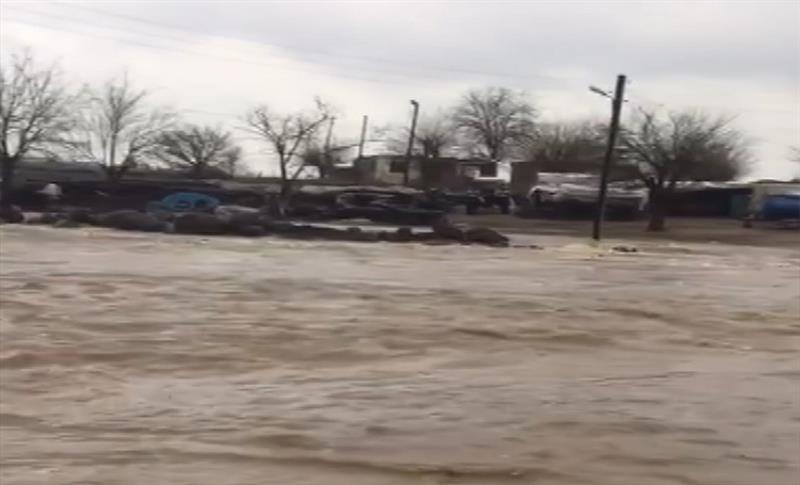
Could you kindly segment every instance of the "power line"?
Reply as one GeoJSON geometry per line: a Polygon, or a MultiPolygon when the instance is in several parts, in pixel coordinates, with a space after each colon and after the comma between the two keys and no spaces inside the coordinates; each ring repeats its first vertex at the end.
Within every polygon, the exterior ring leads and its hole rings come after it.
{"type": "MultiPolygon", "coordinates": [[[[295,71],[315,74],[337,79],[345,79],[380,84],[406,85],[420,84],[396,80],[378,79],[334,74],[316,70],[249,60],[233,57],[202,53],[177,46],[147,43],[137,40],[93,33],[77,31],[31,20],[11,17],[10,20],[34,26],[63,32],[74,35],[108,39],[153,50],[171,51],[184,53],[196,56],[263,67],[275,68],[288,71],[295,71]]],[[[757,109],[751,108],[703,104],[697,106],[717,109],[750,112],[796,113],[796,110],[786,109],[764,108],[757,109]]],[[[12,10],[63,19],[81,24],[81,22],[73,18],[51,13],[32,10],[13,5],[12,10]]],[[[157,37],[194,44],[193,41],[172,36],[152,34],[123,30],[123,32],[142,37],[157,37]]],[[[658,106],[666,106],[666,103],[658,102],[643,96],[634,94],[634,96],[642,99],[649,104],[654,104],[658,106]]],[[[109,30],[115,30],[110,27],[105,27],[89,23],[84,23],[85,26],[109,30]]],[[[86,7],[69,4],[63,4],[94,11],[98,10],[86,7]]],[[[382,71],[391,76],[402,76],[404,75],[382,71]]],[[[237,116],[230,114],[215,113],[215,115],[228,116],[237,116]]],[[[266,56],[285,61],[290,60],[273,56],[266,56]]],[[[111,16],[124,17],[119,15],[107,14],[111,16]]],[[[440,78],[431,78],[440,81],[444,81],[440,78]]],[[[3,4],[4,9],[10,5],[3,4]]],[[[148,21],[138,20],[145,23],[148,21]]],[[[691,105],[692,103],[681,103],[691,105]]],[[[3,18],[8,19],[8,15],[3,18]]]]}
{"type": "MultiPolygon", "coordinates": [[[[80,25],[107,30],[119,31],[137,37],[143,38],[152,37],[196,45],[195,41],[171,35],[156,34],[137,30],[124,29],[117,27],[112,28],[87,22],[83,18],[78,19],[60,14],[30,9],[14,5],[10,10],[16,10],[23,13],[49,17],[60,20],[66,20],[80,25]]],[[[415,80],[424,79],[429,79],[440,82],[447,81],[447,79],[429,74],[409,74],[401,72],[382,70],[367,66],[368,67],[347,67],[369,73],[373,73],[415,80]]],[[[348,75],[329,75],[332,77],[381,83],[382,81],[348,75]]],[[[224,36],[219,36],[225,39],[270,47],[276,47],[269,44],[238,39],[224,36]]],[[[291,62],[310,63],[307,61],[280,57],[273,54],[259,54],[264,56],[291,62]]],[[[471,71],[472,73],[490,77],[499,77],[492,74],[471,71]]],[[[99,11],[95,9],[74,5],[79,8],[86,8],[91,11],[99,11]]],[[[404,84],[401,82],[387,81],[388,84],[404,84]]],[[[106,16],[121,17],[116,15],[105,13],[106,16]]],[[[325,66],[325,64],[318,62],[315,64],[325,66]]],[[[338,57],[355,57],[343,55],[338,57]]],[[[337,67],[331,63],[330,67],[337,67]]],[[[146,23],[148,21],[138,20],[146,23]]],[[[175,28],[172,30],[181,30],[175,28]]],[[[321,54],[330,56],[330,54],[321,54]]],[[[113,39],[122,40],[117,38],[113,39]]]]}
{"type": "Polygon", "coordinates": [[[253,61],[225,56],[197,52],[174,46],[144,43],[140,41],[95,33],[81,32],[45,23],[18,18],[11,18],[13,21],[42,28],[59,31],[74,35],[113,40],[117,42],[134,45],[155,50],[179,52],[196,56],[215,59],[230,62],[235,62],[262,67],[276,68],[282,70],[304,72],[336,79],[345,79],[380,84],[405,85],[419,85],[419,82],[368,78],[328,73],[321,71],[271,63],[253,61]]]}
{"type": "MultiPolygon", "coordinates": [[[[247,40],[246,42],[274,48],[278,48],[310,53],[321,56],[340,58],[348,58],[365,62],[372,62],[397,66],[418,68],[448,72],[499,78],[514,78],[527,81],[534,80],[529,76],[512,73],[492,73],[471,69],[451,67],[405,63],[399,63],[395,60],[390,60],[369,56],[358,56],[350,54],[332,54],[327,52],[294,46],[283,44],[270,43],[259,41],[247,40]]],[[[83,10],[106,16],[158,27],[156,28],[189,33],[191,35],[196,35],[196,33],[184,28],[174,25],[133,16],[109,12],[104,10],[68,2],[55,1],[54,3],[59,5],[83,10]]],[[[535,75],[535,78],[561,82],[566,80],[547,75],[535,75]]],[[[229,36],[221,36],[229,39],[233,39],[229,36]]]]}
{"type": "MultiPolygon", "coordinates": [[[[697,107],[718,110],[724,110],[738,112],[780,113],[786,113],[797,114],[799,110],[793,109],[784,109],[768,107],[750,108],[740,106],[722,105],[709,104],[705,103],[700,104],[689,102],[685,102],[677,103],[673,102],[672,105],[678,104],[697,107]]],[[[637,90],[629,90],[634,91],[631,95],[631,97],[640,99],[646,103],[660,108],[668,106],[670,104],[643,95],[637,90]]],[[[641,108],[640,103],[636,103],[641,108]]]]}

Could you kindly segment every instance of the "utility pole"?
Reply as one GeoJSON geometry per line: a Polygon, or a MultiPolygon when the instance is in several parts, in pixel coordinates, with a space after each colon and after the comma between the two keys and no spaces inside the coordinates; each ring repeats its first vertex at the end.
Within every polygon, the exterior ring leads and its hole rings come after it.
{"type": "Polygon", "coordinates": [[[404,185],[409,185],[410,169],[410,165],[412,152],[419,109],[419,104],[415,99],[410,101],[413,107],[413,112],[408,144],[405,160],[404,175],[404,185]]]}
{"type": "Polygon", "coordinates": [[[368,119],[368,115],[363,115],[361,133],[358,151],[358,159],[361,159],[363,156],[363,152],[367,130],[368,119]]]}
{"type": "MultiPolygon", "coordinates": [[[[604,158],[593,226],[593,231],[592,236],[594,240],[599,240],[601,235],[601,227],[605,212],[608,180],[612,163],[618,130],[622,104],[624,99],[624,92],[626,80],[626,75],[618,75],[617,78],[614,96],[612,99],[612,112],[608,137],[608,142],[604,158]]],[[[608,96],[608,94],[597,88],[591,87],[592,91],[608,96]]]]}
{"type": "Polygon", "coordinates": [[[323,157],[323,161],[324,169],[322,166],[318,167],[320,174],[320,178],[325,178],[325,170],[332,165],[332,163],[330,147],[333,129],[335,123],[336,117],[332,116],[330,119],[325,141],[323,157]]]}

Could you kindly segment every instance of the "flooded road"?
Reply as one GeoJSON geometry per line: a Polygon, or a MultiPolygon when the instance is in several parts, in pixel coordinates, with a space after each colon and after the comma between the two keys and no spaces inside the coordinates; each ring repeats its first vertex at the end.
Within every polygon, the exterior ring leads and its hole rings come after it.
{"type": "Polygon", "coordinates": [[[0,478],[1,484],[346,485],[377,484],[639,484],[790,485],[800,481],[800,252],[790,249],[646,243],[634,254],[613,253],[573,239],[535,238],[544,250],[375,244],[369,245],[142,235],[91,229],[63,230],[5,225],[0,231],[0,478]]]}

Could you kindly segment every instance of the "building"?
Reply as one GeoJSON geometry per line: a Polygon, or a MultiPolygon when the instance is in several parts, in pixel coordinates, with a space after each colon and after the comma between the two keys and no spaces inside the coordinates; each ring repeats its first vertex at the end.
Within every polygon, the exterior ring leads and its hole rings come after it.
{"type": "MultiPolygon", "coordinates": [[[[470,187],[472,182],[477,179],[498,177],[497,162],[475,159],[464,159],[452,157],[429,158],[411,157],[408,173],[408,185],[422,189],[437,188],[455,190],[464,190],[470,187]]],[[[406,159],[404,155],[387,154],[362,157],[353,161],[351,166],[335,166],[329,170],[329,178],[338,182],[360,185],[404,185],[406,168],[406,159]]]]}
{"type": "Polygon", "coordinates": [[[512,161],[510,164],[510,178],[509,191],[518,205],[525,202],[532,187],[536,185],[538,181],[539,167],[537,163],[532,161],[512,161]]]}
{"type": "Polygon", "coordinates": [[[717,182],[687,181],[677,183],[669,203],[669,216],[698,217],[732,217],[739,218],[745,216],[753,188],[750,184],[734,182],[717,182]]]}
{"type": "Polygon", "coordinates": [[[43,186],[49,183],[82,182],[96,182],[106,180],[106,173],[100,164],[89,162],[65,162],[39,158],[27,158],[20,161],[17,165],[14,173],[13,184],[17,188],[37,186],[43,186]]]}

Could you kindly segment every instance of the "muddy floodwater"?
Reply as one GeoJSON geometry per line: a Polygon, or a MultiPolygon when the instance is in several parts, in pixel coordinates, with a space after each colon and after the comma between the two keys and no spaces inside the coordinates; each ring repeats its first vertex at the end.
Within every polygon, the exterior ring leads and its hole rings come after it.
{"type": "Polygon", "coordinates": [[[528,237],[545,249],[295,242],[276,239],[201,238],[74,229],[5,226],[0,233],[0,484],[307,485],[425,484],[794,485],[800,481],[800,250],[714,244],[637,243],[638,253],[616,253],[578,239],[528,237]]]}

